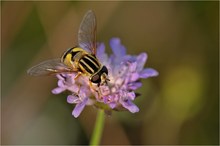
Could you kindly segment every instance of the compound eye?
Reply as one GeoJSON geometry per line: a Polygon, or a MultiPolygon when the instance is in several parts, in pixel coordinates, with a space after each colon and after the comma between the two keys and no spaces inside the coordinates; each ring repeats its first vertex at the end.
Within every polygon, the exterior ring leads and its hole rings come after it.
{"type": "Polygon", "coordinates": [[[93,83],[100,83],[101,81],[100,76],[97,74],[93,76],[91,80],[93,83]]]}
{"type": "Polygon", "coordinates": [[[104,67],[103,65],[102,71],[106,73],[108,76],[108,70],[105,65],[104,67]]]}

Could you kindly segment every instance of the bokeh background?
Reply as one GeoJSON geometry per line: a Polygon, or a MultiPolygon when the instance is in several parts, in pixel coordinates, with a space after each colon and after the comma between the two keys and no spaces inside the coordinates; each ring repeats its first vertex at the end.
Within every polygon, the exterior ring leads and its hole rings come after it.
{"type": "Polygon", "coordinates": [[[142,94],[134,101],[140,108],[140,113],[132,114],[128,112],[114,112],[112,116],[106,116],[106,122],[101,144],[146,144],[198,144],[206,144],[210,145],[219,144],[219,17],[219,1],[205,2],[177,2],[173,1],[167,2],[36,2],[6,2],[1,2],[1,130],[1,144],[59,144],[88,144],[91,137],[97,110],[93,107],[87,107],[76,120],[71,114],[73,106],[66,102],[67,94],[53,95],[50,91],[57,86],[56,77],[30,77],[25,73],[28,68],[44,60],[60,57],[66,49],[77,44],[77,31],[83,16],[87,10],[91,9],[95,11],[98,23],[97,37],[99,42],[105,42],[108,53],[111,53],[108,43],[111,37],[120,37],[129,54],[138,54],[142,52],[147,52],[149,57],[145,67],[155,68],[161,74],[157,77],[143,80],[143,86],[137,91],[142,94]]]}

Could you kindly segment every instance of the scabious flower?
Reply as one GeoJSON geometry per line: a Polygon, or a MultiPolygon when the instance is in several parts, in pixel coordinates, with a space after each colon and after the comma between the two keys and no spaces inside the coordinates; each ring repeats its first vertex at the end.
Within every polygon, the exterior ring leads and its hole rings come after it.
{"type": "Polygon", "coordinates": [[[136,97],[135,90],[142,86],[140,79],[144,78],[153,77],[158,75],[157,71],[151,68],[144,68],[144,65],[147,59],[147,53],[142,53],[137,56],[131,55],[126,54],[126,49],[121,43],[120,38],[112,38],[110,41],[110,46],[113,52],[113,54],[109,56],[105,53],[105,45],[102,43],[98,46],[96,56],[102,64],[108,68],[108,76],[110,80],[106,85],[96,86],[95,84],[92,89],[89,85],[89,77],[84,76],[80,76],[77,80],[73,80],[77,73],[65,74],[57,74],[58,82],[58,87],[52,90],[52,93],[58,94],[66,90],[70,91],[72,93],[67,98],[67,102],[71,104],[76,104],[76,105],[72,113],[73,117],[78,117],[83,110],[86,105],[92,105],[98,108],[102,108],[107,112],[114,110],[127,110],[131,112],[131,113],[135,113],[139,111],[139,108],[132,102],[136,97]],[[102,97],[93,89],[95,88],[100,91],[102,97]]]}

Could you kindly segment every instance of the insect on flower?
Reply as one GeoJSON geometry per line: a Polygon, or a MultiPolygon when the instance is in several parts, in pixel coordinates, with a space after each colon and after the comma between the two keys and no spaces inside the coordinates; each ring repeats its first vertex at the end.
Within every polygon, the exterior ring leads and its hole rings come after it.
{"type": "Polygon", "coordinates": [[[89,10],[85,15],[80,25],[80,27],[78,33],[78,46],[71,48],[70,48],[63,54],[61,58],[57,59],[55,59],[47,60],[29,69],[27,72],[30,75],[36,76],[45,75],[57,74],[66,73],[71,73],[76,72],[76,76],[74,77],[75,81],[81,75],[89,77],[89,81],[90,87],[97,91],[98,92],[95,88],[92,87],[92,83],[97,85],[98,86],[102,85],[107,84],[107,81],[109,81],[108,76],[108,69],[103,65],[99,61],[96,56],[96,19],[95,15],[93,11],[89,10]]]}
{"type": "Polygon", "coordinates": [[[144,68],[144,65],[147,59],[147,53],[142,53],[138,55],[127,55],[125,46],[121,44],[120,38],[112,38],[109,43],[113,53],[109,56],[105,52],[105,47],[104,43],[96,44],[96,18],[94,12],[90,10],[85,15],[80,25],[78,33],[78,46],[69,49],[63,54],[61,58],[49,60],[43,62],[31,68],[27,71],[29,75],[35,76],[46,75],[55,75],[58,79],[58,86],[52,90],[52,94],[59,94],[64,91],[70,91],[70,93],[67,97],[67,102],[71,104],[75,104],[72,114],[74,117],[78,117],[83,110],[85,106],[94,106],[103,110],[107,113],[111,113],[111,111],[120,111],[127,110],[134,114],[140,110],[133,102],[137,96],[135,90],[142,86],[141,79],[145,79],[150,77],[154,77],[158,75],[157,71],[151,68],[144,68]]]}

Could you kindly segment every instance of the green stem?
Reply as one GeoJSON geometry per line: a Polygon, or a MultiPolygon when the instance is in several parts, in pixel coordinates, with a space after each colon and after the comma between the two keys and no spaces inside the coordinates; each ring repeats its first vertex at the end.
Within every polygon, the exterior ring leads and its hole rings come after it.
{"type": "Polygon", "coordinates": [[[104,114],[104,110],[99,109],[97,114],[95,126],[93,131],[92,136],[90,143],[90,145],[99,145],[101,139],[102,133],[104,126],[104,119],[105,115],[104,114]]]}

